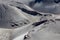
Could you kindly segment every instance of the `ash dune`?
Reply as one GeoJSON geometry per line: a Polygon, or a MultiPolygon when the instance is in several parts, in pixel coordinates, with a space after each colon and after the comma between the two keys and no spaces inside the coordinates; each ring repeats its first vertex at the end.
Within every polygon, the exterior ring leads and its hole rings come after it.
{"type": "MultiPolygon", "coordinates": [[[[31,20],[30,21],[28,17],[29,15],[26,16],[26,15],[24,15],[24,13],[27,14],[28,14],[22,11],[14,6],[12,6],[7,4],[2,4],[2,3],[0,4],[0,14],[1,16],[0,16],[0,27],[1,29],[0,30],[1,32],[0,33],[2,36],[0,37],[1,38],[1,40],[7,39],[6,40],[13,40],[13,38],[17,37],[18,35],[24,34],[25,32],[29,31],[31,28],[29,25],[31,25],[29,23],[32,22],[31,20]],[[27,25],[27,26],[24,26],[24,25],[27,25]],[[12,38],[10,38],[10,35],[12,38]],[[11,35],[10,33],[12,33],[11,35]],[[7,36],[8,38],[6,38],[7,36]],[[25,28],[25,27],[27,27],[25,28]],[[10,32],[10,31],[12,31],[10,32]],[[2,34],[2,33],[4,33],[2,34]],[[18,34],[16,35],[16,34],[18,34]],[[5,36],[3,37],[3,36],[5,36]],[[29,25],[28,25],[29,24],[29,25]],[[29,30],[28,29],[29,29],[29,30]],[[6,34],[6,35],[5,35],[6,34]],[[2,37],[2,38],[1,37],[2,37]]],[[[29,7],[26,7],[28,10],[33,10],[33,9],[31,9],[29,7]],[[29,8],[29,9],[28,8],[29,8]]],[[[34,18],[35,16],[33,16],[34,18]]],[[[35,19],[36,19],[36,18],[35,19]]]]}
{"type": "Polygon", "coordinates": [[[14,1],[10,1],[12,2],[6,3],[8,4],[0,3],[0,40],[60,40],[60,21],[59,18],[60,20],[60,15],[48,13],[44,13],[40,12],[37,11],[22,3],[14,1]],[[57,21],[57,19],[58,19],[58,20],[57,21]]]}
{"type": "Polygon", "coordinates": [[[43,15],[39,12],[38,12],[35,10],[24,4],[19,2],[15,2],[13,1],[9,3],[8,4],[17,8],[22,11],[24,15],[28,18],[29,18],[29,21],[31,18],[31,21],[35,21],[34,22],[39,20],[41,18],[39,17],[43,15]],[[38,20],[36,20],[37,17],[38,20]]]}
{"type": "Polygon", "coordinates": [[[24,23],[22,23],[27,21],[27,23],[29,23],[28,18],[22,14],[22,12],[16,8],[5,4],[0,4],[0,27],[4,27],[5,25],[5,28],[13,28],[11,27],[15,25],[19,26],[21,22],[22,26],[24,23]],[[18,20],[17,21],[17,19],[18,19],[18,20]]]}

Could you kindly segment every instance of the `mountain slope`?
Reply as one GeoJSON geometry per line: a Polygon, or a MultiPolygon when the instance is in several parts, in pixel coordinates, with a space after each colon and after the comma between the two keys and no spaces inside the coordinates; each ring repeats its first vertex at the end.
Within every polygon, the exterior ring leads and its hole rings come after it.
{"type": "Polygon", "coordinates": [[[22,3],[18,2],[11,2],[8,4],[17,8],[22,11],[24,15],[28,18],[29,18],[29,21],[31,18],[31,21],[35,21],[34,22],[39,20],[41,18],[39,17],[43,15],[41,13],[34,10],[28,6],[22,3]],[[36,19],[37,19],[37,20],[36,21],[36,19]]]}
{"type": "Polygon", "coordinates": [[[15,28],[16,27],[20,26],[25,25],[24,22],[27,24],[28,22],[29,24],[29,19],[25,16],[24,16],[20,10],[12,6],[4,4],[0,4],[0,16],[1,14],[0,19],[0,27],[4,28],[13,28],[15,24],[15,28]],[[17,19],[18,19],[18,20],[17,21],[17,19]],[[23,25],[20,25],[21,24],[23,25]],[[6,27],[4,27],[4,26],[5,26],[6,27]],[[12,26],[13,27],[11,27],[11,26],[12,26]]]}

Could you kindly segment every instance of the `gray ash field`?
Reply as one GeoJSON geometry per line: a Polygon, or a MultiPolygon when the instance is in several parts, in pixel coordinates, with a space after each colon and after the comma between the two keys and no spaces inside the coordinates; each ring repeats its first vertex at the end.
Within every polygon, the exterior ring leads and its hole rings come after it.
{"type": "Polygon", "coordinates": [[[60,40],[60,13],[59,15],[60,11],[60,9],[59,11],[60,7],[59,4],[60,6],[60,1],[53,0],[55,1],[51,0],[50,1],[48,0],[44,1],[46,0],[41,1],[43,0],[39,1],[41,0],[34,0],[36,1],[32,0],[25,0],[27,1],[21,0],[23,1],[19,0],[8,0],[10,1],[6,0],[0,0],[0,40],[60,40]],[[48,3],[49,1],[49,5],[48,3]]]}

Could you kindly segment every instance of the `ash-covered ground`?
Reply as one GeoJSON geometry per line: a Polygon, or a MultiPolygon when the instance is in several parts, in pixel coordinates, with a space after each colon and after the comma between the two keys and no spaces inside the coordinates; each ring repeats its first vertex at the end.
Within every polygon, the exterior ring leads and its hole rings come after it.
{"type": "Polygon", "coordinates": [[[59,15],[60,11],[59,8],[60,10],[60,5],[59,7],[60,3],[59,4],[60,1],[55,1],[57,0],[52,1],[54,0],[48,1],[50,0],[45,0],[41,1],[37,0],[33,1],[35,0],[21,0],[23,1],[19,0],[0,0],[0,40],[60,40],[60,13],[59,15]]]}

